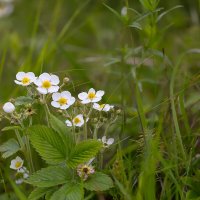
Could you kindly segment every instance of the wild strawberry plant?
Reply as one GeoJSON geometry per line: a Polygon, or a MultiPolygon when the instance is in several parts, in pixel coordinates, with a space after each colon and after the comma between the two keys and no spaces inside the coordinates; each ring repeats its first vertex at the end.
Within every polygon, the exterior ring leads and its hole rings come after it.
{"type": "Polygon", "coordinates": [[[0,150],[3,158],[8,159],[15,156],[11,161],[10,168],[10,173],[15,173],[15,180],[16,184],[23,184],[32,185],[34,188],[27,199],[36,200],[45,197],[45,199],[56,200],[62,200],[66,199],[75,200],[79,200],[84,199],[85,193],[88,194],[96,192],[100,195],[100,193],[113,187],[113,181],[111,177],[104,168],[104,154],[109,152],[114,143],[114,138],[109,138],[108,133],[108,127],[118,119],[119,110],[116,111],[115,107],[106,103],[99,104],[103,97],[105,92],[101,90],[97,91],[92,88],[86,92],[82,92],[75,98],[68,89],[68,85],[69,79],[65,77],[62,83],[57,75],[47,73],[43,73],[37,77],[31,72],[18,72],[14,82],[18,85],[24,88],[27,92],[27,96],[22,96],[5,103],[3,106],[2,116],[9,121],[11,125],[4,128],[3,131],[14,130],[16,138],[14,136],[0,146],[0,150]],[[45,160],[46,167],[36,164],[39,159],[45,160]],[[36,120],[38,118],[43,120],[36,120]]]}

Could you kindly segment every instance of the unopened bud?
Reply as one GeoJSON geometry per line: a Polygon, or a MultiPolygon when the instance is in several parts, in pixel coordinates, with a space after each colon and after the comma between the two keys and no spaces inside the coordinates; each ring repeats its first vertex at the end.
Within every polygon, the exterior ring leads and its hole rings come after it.
{"type": "Polygon", "coordinates": [[[63,80],[63,83],[66,84],[71,80],[67,77],[66,76],[63,80]]]}

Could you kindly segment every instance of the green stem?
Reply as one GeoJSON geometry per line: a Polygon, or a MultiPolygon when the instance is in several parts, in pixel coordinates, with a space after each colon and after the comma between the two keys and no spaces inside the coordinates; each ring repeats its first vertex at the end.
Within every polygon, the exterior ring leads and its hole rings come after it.
{"type": "Polygon", "coordinates": [[[15,133],[21,148],[22,150],[24,146],[24,143],[20,134],[18,130],[15,130],[15,133]]]}
{"type": "Polygon", "coordinates": [[[87,140],[87,123],[85,118],[84,125],[84,139],[87,140]]]}
{"type": "Polygon", "coordinates": [[[93,139],[97,139],[98,127],[98,126],[97,124],[94,130],[93,139]]]}

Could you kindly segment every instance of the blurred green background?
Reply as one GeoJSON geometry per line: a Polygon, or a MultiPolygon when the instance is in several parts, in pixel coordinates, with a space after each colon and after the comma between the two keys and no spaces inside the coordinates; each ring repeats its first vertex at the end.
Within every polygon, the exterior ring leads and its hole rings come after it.
{"type": "MultiPolygon", "coordinates": [[[[66,76],[70,78],[71,82],[69,89],[75,96],[80,92],[91,87],[104,90],[106,94],[105,101],[113,104],[123,109],[123,114],[122,122],[113,129],[111,135],[119,134],[119,138],[129,138],[129,146],[134,145],[142,130],[137,111],[139,101],[135,86],[137,84],[143,104],[142,109],[145,113],[150,129],[155,127],[164,104],[169,109],[169,86],[173,70],[182,53],[190,49],[200,49],[200,0],[160,0],[158,5],[152,10],[146,8],[143,3],[147,0],[84,0],[17,0],[6,3],[2,0],[0,4],[0,12],[5,9],[6,4],[13,6],[13,10],[9,15],[0,17],[0,105],[12,97],[16,97],[24,93],[24,89],[14,84],[15,74],[19,71],[32,71],[38,75],[43,72],[55,73],[62,78],[66,76]],[[126,17],[121,15],[121,11],[124,6],[129,7],[126,17]]],[[[180,93],[185,97],[185,107],[188,112],[189,121],[194,133],[199,132],[199,111],[200,105],[199,82],[200,57],[198,54],[186,56],[183,61],[175,78],[175,94],[177,98],[180,93]]],[[[170,133],[171,115],[164,117],[163,133],[170,133]]],[[[163,146],[167,146],[171,140],[171,135],[165,134],[163,146]]],[[[185,131],[184,123],[180,123],[181,128],[185,131]]],[[[136,167],[133,159],[130,165],[136,167]]],[[[135,156],[137,152],[131,152],[131,156],[135,156]]],[[[184,118],[180,117],[180,122],[184,122],[184,118]]],[[[169,155],[173,155],[173,150],[170,150],[169,155]]],[[[177,108],[179,115],[181,110],[177,108]]]]}

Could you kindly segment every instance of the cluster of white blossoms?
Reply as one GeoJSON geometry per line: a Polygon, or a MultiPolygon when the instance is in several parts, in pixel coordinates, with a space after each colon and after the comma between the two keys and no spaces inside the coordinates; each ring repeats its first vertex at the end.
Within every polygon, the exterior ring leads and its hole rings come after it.
{"type": "MultiPolygon", "coordinates": [[[[57,75],[47,73],[43,73],[37,77],[33,72],[18,72],[16,75],[16,80],[14,80],[15,83],[28,89],[28,95],[31,94],[31,99],[35,99],[43,104],[48,107],[46,112],[50,112],[49,111],[48,103],[59,111],[66,118],[65,123],[67,127],[73,127],[74,134],[75,132],[74,127],[82,127],[85,123],[84,135],[86,131],[86,140],[87,138],[87,123],[91,116],[91,121],[95,127],[94,130],[98,130],[105,122],[112,124],[117,118],[116,112],[104,113],[111,111],[115,107],[106,103],[102,104],[99,103],[102,99],[105,93],[105,92],[101,90],[97,91],[91,87],[87,92],[82,92],[78,94],[78,98],[73,97],[69,91],[62,91],[65,81],[59,87],[60,80],[57,75]],[[49,103],[48,101],[50,96],[52,98],[49,103]],[[73,109],[68,109],[71,107],[73,109]]],[[[23,181],[29,177],[29,172],[26,167],[23,166],[24,162],[18,155],[16,158],[11,161],[10,168],[17,171],[16,176],[16,183],[19,184],[23,183],[23,181]]],[[[5,116],[9,119],[16,118],[16,123],[20,123],[17,120],[22,116],[19,112],[23,112],[23,108],[18,109],[18,103],[12,101],[4,104],[3,109],[4,112],[10,114],[5,116]]],[[[95,170],[91,163],[92,163],[95,158],[93,158],[87,163],[82,164],[77,167],[77,173],[79,177],[85,181],[90,175],[95,173],[95,170]]],[[[104,136],[100,139],[98,139],[102,144],[102,149],[101,154],[106,149],[108,149],[114,142],[114,138],[106,138],[107,133],[105,130],[104,136]]],[[[94,132],[93,138],[97,139],[97,133],[98,132],[94,132]]],[[[31,103],[29,110],[29,112],[33,112],[32,105],[31,103]]],[[[98,161],[98,158],[95,159],[98,161]]],[[[48,122],[48,115],[47,120],[48,122]]]]}
{"type": "Polygon", "coordinates": [[[29,177],[29,172],[26,167],[23,166],[24,162],[18,155],[16,158],[11,161],[10,168],[15,170],[17,171],[16,178],[16,184],[20,184],[24,182],[23,181],[29,177]]]}

